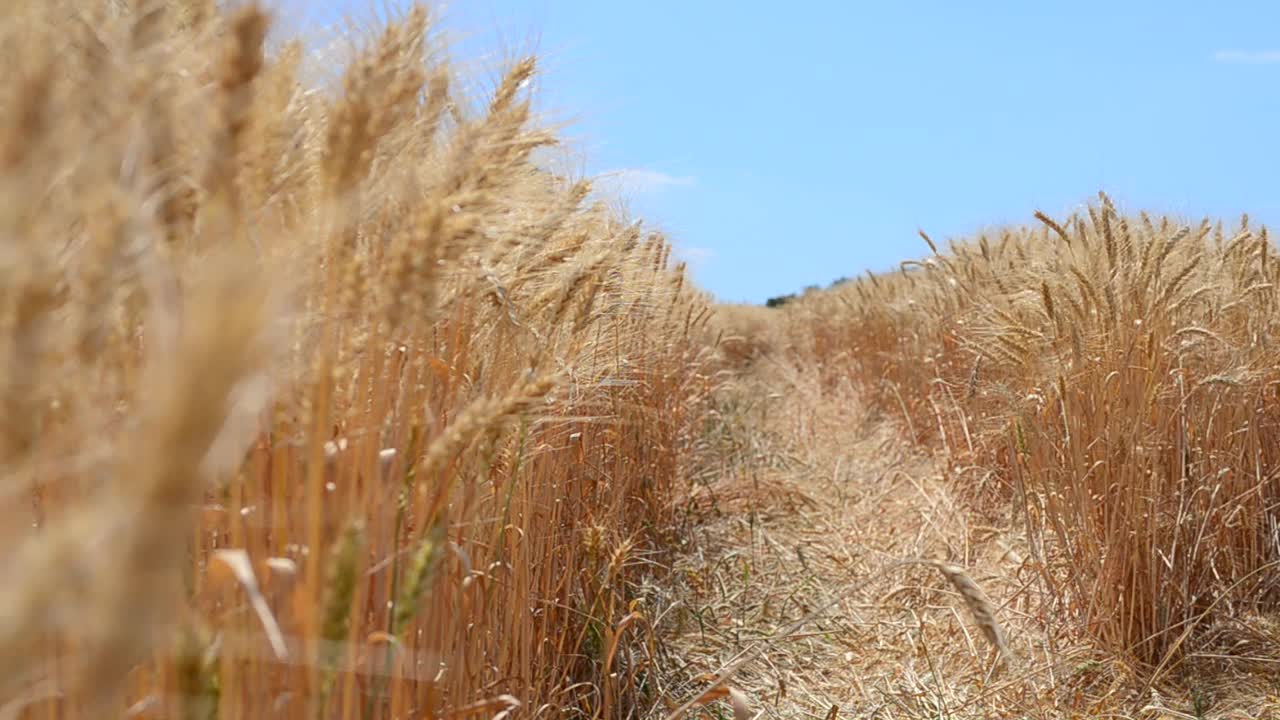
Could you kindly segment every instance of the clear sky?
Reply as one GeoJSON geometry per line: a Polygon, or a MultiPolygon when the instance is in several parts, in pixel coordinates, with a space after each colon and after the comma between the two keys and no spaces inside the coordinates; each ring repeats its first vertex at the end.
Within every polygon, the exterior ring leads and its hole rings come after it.
{"type": "MultiPolygon", "coordinates": [[[[1063,215],[1103,188],[1126,208],[1236,217],[1242,210],[1263,221],[1280,220],[1280,196],[1275,176],[1280,160],[1280,3],[1258,2],[742,2],[682,0],[459,0],[443,10],[448,33],[469,39],[459,53],[491,80],[498,60],[532,49],[545,57],[541,104],[551,118],[571,122],[567,131],[588,173],[608,173],[629,191],[634,212],[669,234],[691,263],[698,283],[724,300],[754,302],[863,271],[887,269],[926,250],[914,231],[922,227],[937,239],[964,236],[984,226],[1028,220],[1036,208],[1063,215]]],[[[277,0],[277,7],[304,7],[311,23],[326,23],[342,13],[365,19],[386,0],[277,0]]]]}

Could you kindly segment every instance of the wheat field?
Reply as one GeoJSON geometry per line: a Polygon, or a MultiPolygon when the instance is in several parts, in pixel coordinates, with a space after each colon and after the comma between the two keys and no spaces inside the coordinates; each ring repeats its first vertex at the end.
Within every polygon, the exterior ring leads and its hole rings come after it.
{"type": "MultiPolygon", "coordinates": [[[[775,350],[813,371],[827,392],[848,388],[899,429],[904,438],[937,458],[936,472],[970,523],[1002,535],[1013,558],[1017,591],[1004,602],[1004,617],[1036,618],[1043,647],[1026,652],[1051,668],[1074,646],[1109,664],[1130,696],[1110,712],[1166,711],[1147,695],[1163,685],[1193,697],[1189,717],[1207,717],[1207,688],[1223,683],[1271,685],[1280,548],[1276,525],[1279,357],[1274,346],[1278,272],[1268,231],[1244,217],[1232,222],[1126,213],[1102,193],[1086,209],[1057,219],[1037,210],[1030,225],[953,243],[944,251],[922,231],[929,255],[892,273],[868,276],[785,302],[775,350]]],[[[1271,716],[1273,700],[1263,702],[1216,717],[1271,716]]],[[[963,548],[947,547],[945,561],[966,560],[968,537],[963,548]]]]}
{"type": "Polygon", "coordinates": [[[304,718],[1057,717],[1263,717],[1279,711],[1280,610],[1280,351],[1275,345],[1280,272],[1266,227],[1129,212],[1105,195],[1069,217],[1029,212],[1027,224],[941,247],[924,232],[924,259],[762,308],[718,305],[695,285],[665,237],[625,214],[587,179],[550,170],[561,143],[532,103],[537,58],[515,57],[491,83],[460,71],[428,7],[414,7],[352,42],[349,57],[320,56],[252,1],[221,9],[213,0],[13,0],[0,24],[0,405],[0,718],[304,718]]]}
{"type": "Polygon", "coordinates": [[[667,509],[709,389],[708,302],[670,262],[668,243],[591,198],[589,180],[553,176],[533,159],[557,139],[537,125],[525,89],[536,62],[520,58],[483,97],[468,97],[420,7],[365,40],[334,89],[304,85],[308,55],[301,41],[267,42],[271,16],[253,4],[222,14],[209,2],[74,3],[38,0],[9,7],[4,34],[3,148],[4,494],[0,510],[7,589],[0,599],[0,692],[5,712],[25,717],[104,717],[122,710],[149,717],[453,717],[515,712],[616,715],[647,700],[646,607],[632,587],[649,575],[672,527],[667,509]]]}

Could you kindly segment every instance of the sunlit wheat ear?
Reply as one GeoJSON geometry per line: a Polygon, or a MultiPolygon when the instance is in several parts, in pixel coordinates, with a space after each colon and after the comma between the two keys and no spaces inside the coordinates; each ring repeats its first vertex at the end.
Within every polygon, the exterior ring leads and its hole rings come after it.
{"type": "Polygon", "coordinates": [[[980,629],[990,645],[1006,659],[1012,657],[1004,632],[995,615],[995,609],[985,594],[977,584],[961,567],[940,561],[926,561],[926,563],[939,570],[961,596],[974,622],[980,629]]]}
{"type": "Polygon", "coordinates": [[[431,151],[446,111],[451,102],[450,93],[450,75],[447,65],[438,68],[431,74],[426,83],[426,96],[419,125],[419,135],[431,151]]]}
{"type": "Polygon", "coordinates": [[[232,38],[220,70],[218,97],[221,118],[213,140],[208,164],[205,170],[205,187],[208,197],[201,212],[222,213],[211,230],[224,234],[229,231],[225,225],[239,209],[241,199],[237,185],[237,176],[243,161],[241,157],[253,99],[252,84],[263,67],[264,57],[263,47],[269,23],[267,15],[253,4],[240,9],[230,20],[228,30],[232,38]]]}
{"type": "Polygon", "coordinates": [[[490,114],[495,115],[505,112],[512,108],[519,93],[526,85],[535,72],[537,63],[535,57],[526,57],[516,63],[503,79],[496,91],[489,107],[490,114]]]}
{"type": "Polygon", "coordinates": [[[418,473],[428,478],[440,471],[455,454],[467,448],[476,437],[486,432],[499,429],[506,421],[528,410],[536,403],[544,398],[555,388],[557,381],[555,377],[542,377],[517,388],[503,398],[479,400],[463,410],[427,448],[418,467],[418,473]]]}
{"type": "Polygon", "coordinates": [[[1042,211],[1036,210],[1035,217],[1048,227],[1066,243],[1070,245],[1071,241],[1069,236],[1064,228],[1042,211]]]}
{"type": "Polygon", "coordinates": [[[934,242],[926,232],[922,229],[918,229],[917,233],[926,243],[934,255],[939,255],[938,249],[934,242]]]}

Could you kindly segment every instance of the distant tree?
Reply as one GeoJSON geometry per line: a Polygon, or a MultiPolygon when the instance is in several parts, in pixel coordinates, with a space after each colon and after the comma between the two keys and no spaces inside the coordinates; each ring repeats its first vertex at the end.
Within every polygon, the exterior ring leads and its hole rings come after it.
{"type": "MultiPolygon", "coordinates": [[[[768,298],[764,305],[769,308],[778,308],[789,302],[797,297],[796,293],[789,294],[768,298]]],[[[828,288],[832,288],[851,281],[854,279],[847,276],[841,276],[830,283],[828,288]]],[[[806,294],[820,291],[824,288],[816,284],[812,284],[805,287],[801,294],[806,294]]]]}

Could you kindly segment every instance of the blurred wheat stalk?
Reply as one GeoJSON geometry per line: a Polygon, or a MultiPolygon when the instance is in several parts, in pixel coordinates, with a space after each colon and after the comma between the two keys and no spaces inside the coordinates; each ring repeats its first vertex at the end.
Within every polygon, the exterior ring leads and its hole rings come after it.
{"type": "Polygon", "coordinates": [[[590,183],[555,177],[534,160],[556,138],[536,127],[526,90],[535,61],[516,61],[484,103],[465,98],[421,7],[405,12],[356,53],[333,91],[303,83],[311,59],[302,41],[276,42],[269,15],[251,2],[224,14],[210,0],[16,1],[0,23],[5,80],[0,86],[0,478],[0,565],[10,588],[0,597],[0,714],[35,717],[213,717],[437,717],[508,713],[518,706],[607,717],[656,698],[643,636],[643,609],[627,592],[669,521],[668,502],[712,387],[706,348],[710,306],[669,263],[670,246],[590,200],[590,183]]]}

